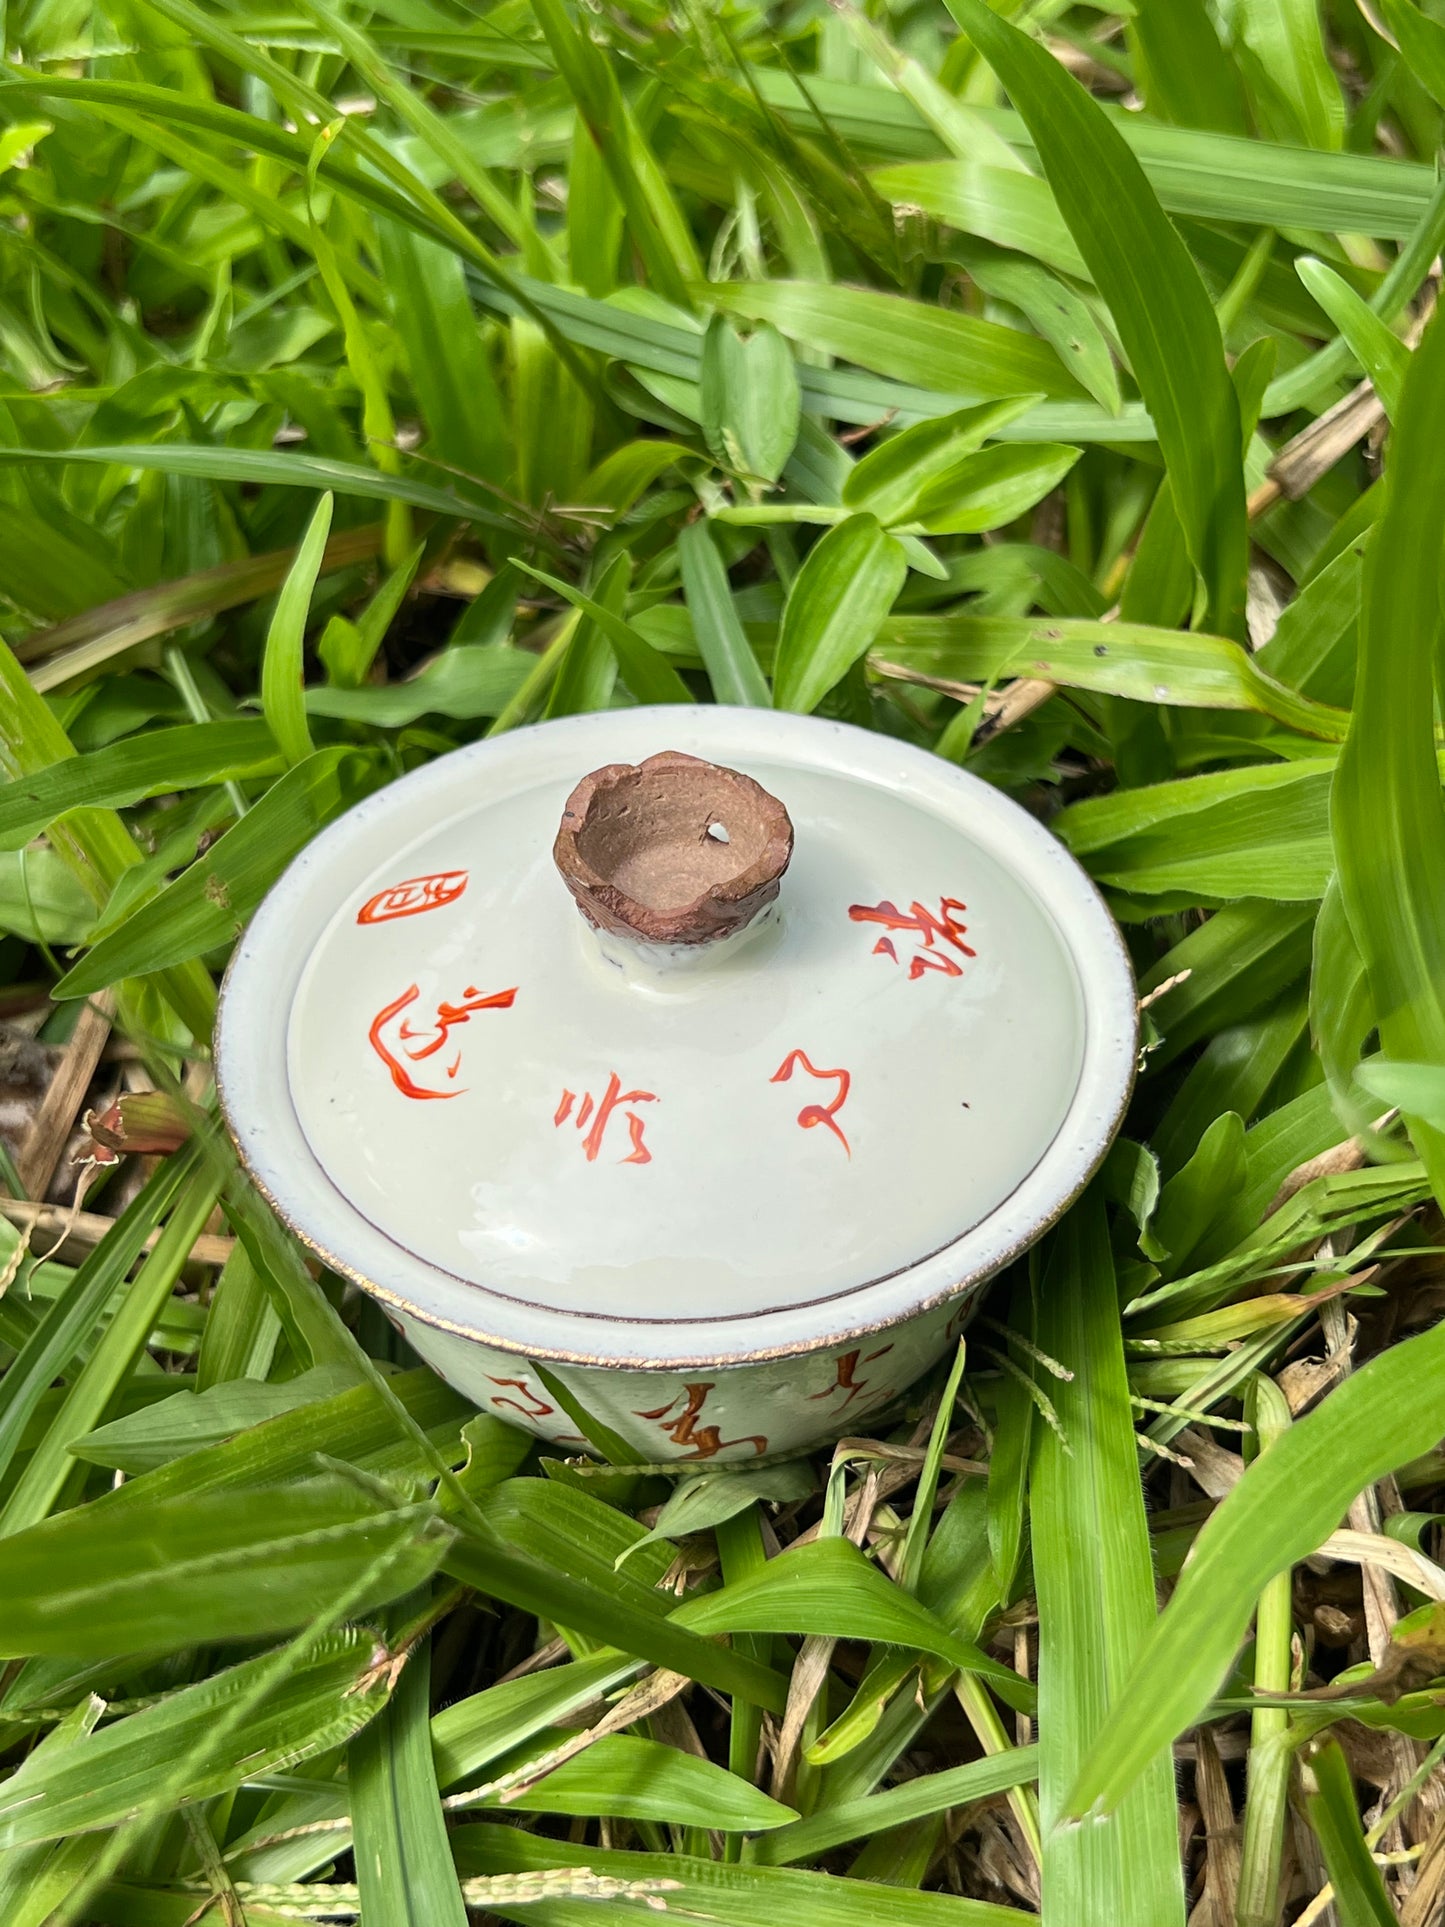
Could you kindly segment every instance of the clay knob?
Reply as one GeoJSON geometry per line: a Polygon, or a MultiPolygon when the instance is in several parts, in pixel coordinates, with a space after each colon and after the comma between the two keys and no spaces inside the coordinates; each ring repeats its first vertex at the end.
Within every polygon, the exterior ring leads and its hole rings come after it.
{"type": "Polygon", "coordinates": [[[720,940],[742,929],[775,898],[792,853],[793,829],[784,805],[748,776],[677,751],[664,751],[636,765],[612,764],[584,776],[568,799],[554,846],[554,861],[586,919],[605,931],[653,944],[694,945],[720,940]]]}

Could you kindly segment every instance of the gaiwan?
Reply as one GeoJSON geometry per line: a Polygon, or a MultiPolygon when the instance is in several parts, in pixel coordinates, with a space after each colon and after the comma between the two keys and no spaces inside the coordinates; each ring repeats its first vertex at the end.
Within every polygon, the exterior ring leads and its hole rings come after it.
{"type": "Polygon", "coordinates": [[[586,1445],[556,1386],[648,1460],[749,1461],[859,1430],[952,1344],[986,1280],[1056,1220],[1102,1159],[1128,1098],[1136,1052],[1135,990],[1119,934],[1087,877],[1039,823],[984,783],[921,751],[844,725],[769,711],[648,707],[553,721],[449,754],[364,801],[312,842],[268,897],[238,948],[225,987],[216,1057],[222,1105],[242,1158],[281,1216],[321,1259],[377,1298],[422,1358],[474,1402],[568,1450],[586,1445]]]}

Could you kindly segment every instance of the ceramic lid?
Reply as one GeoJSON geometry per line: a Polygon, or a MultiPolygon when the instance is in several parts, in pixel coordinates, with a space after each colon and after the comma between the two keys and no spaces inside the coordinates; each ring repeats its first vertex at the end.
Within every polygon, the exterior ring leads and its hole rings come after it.
{"type": "Polygon", "coordinates": [[[216,1058],[222,1103],[242,1156],[288,1221],[338,1268],[428,1321],[532,1356],[678,1365],[787,1352],[885,1323],[997,1267],[1056,1217],[1103,1155],[1128,1096],[1136,1046],[1133,980],[1115,927],[1085,875],[1043,826],[992,788],[926,753],[844,725],[765,711],[704,707],[622,710],[547,723],[447,755],[363,802],[309,845],[252,920],[228,975],[216,1058]]]}

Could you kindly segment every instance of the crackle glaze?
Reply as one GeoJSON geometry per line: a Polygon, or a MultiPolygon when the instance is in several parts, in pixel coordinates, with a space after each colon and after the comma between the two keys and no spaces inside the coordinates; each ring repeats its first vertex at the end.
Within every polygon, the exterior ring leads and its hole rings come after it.
{"type": "Polygon", "coordinates": [[[537,1364],[646,1458],[744,1458],[801,1447],[850,1429],[902,1390],[947,1346],[983,1282],[1059,1214],[1108,1148],[1132,1079],[1136,1034],[1133,985],[1117,932],[1090,883],[1046,830],[986,784],[890,739],[810,718],[702,706],[640,709],[552,722],[446,756],[363,803],[317,838],[272,892],[240,944],[227,984],[216,1059],[223,1106],[242,1156],[288,1222],[331,1263],[377,1295],[425,1360],[476,1402],[566,1447],[581,1441],[537,1364]],[[742,933],[708,945],[647,946],[584,921],[552,863],[552,843],[567,795],[587,769],[665,750],[705,757],[757,779],[791,814],[796,844],[776,902],[742,933]]]}

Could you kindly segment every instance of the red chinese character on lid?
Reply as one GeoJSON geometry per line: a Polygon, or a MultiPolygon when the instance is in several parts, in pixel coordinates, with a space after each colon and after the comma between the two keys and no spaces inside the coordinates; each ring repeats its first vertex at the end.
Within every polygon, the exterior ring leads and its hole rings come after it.
{"type": "MultiPolygon", "coordinates": [[[[587,1162],[595,1162],[602,1149],[608,1126],[615,1112],[630,1104],[659,1101],[656,1094],[641,1090],[623,1091],[619,1076],[613,1072],[600,1102],[595,1101],[591,1093],[584,1093],[574,1119],[573,1108],[577,1103],[577,1094],[565,1088],[554,1116],[554,1126],[559,1127],[571,1117],[577,1129],[587,1131],[582,1145],[587,1162]]],[[[623,1164],[645,1164],[651,1162],[651,1153],[645,1146],[643,1120],[630,1110],[621,1110],[629,1131],[630,1152],[616,1161],[623,1164]]]]}
{"type": "MultiPolygon", "coordinates": [[[[968,926],[956,916],[968,907],[957,899],[942,897],[937,915],[915,899],[906,913],[888,899],[873,906],[850,905],[849,916],[854,922],[879,924],[889,931],[908,934],[919,946],[910,960],[908,978],[915,981],[931,970],[949,977],[962,976],[962,967],[950,950],[970,959],[976,956],[976,951],[962,940],[968,926]]],[[[884,935],[874,944],[874,954],[884,954],[896,963],[901,961],[891,936],[884,935]]]]}
{"type": "Polygon", "coordinates": [[[795,1068],[799,1066],[810,1076],[821,1081],[837,1081],[839,1087],[828,1105],[815,1103],[807,1104],[797,1113],[796,1123],[805,1130],[824,1125],[842,1145],[846,1153],[851,1157],[851,1145],[835,1118],[847,1100],[851,1085],[851,1074],[845,1069],[829,1070],[816,1068],[801,1049],[794,1049],[769,1080],[774,1083],[790,1081],[795,1068]]]}
{"type": "Polygon", "coordinates": [[[387,1067],[396,1090],[412,1099],[450,1098],[464,1093],[455,1083],[462,1059],[459,1047],[445,1059],[441,1054],[451,1031],[479,1011],[510,1008],[517,994],[516,987],[485,995],[470,985],[463,991],[461,1002],[439,1001],[433,1018],[423,1027],[415,1028],[406,1014],[421,995],[415,983],[378,1013],[367,1032],[372,1047],[387,1067]]]}

